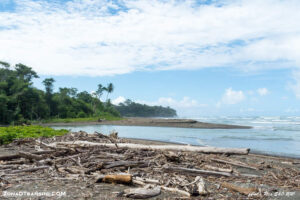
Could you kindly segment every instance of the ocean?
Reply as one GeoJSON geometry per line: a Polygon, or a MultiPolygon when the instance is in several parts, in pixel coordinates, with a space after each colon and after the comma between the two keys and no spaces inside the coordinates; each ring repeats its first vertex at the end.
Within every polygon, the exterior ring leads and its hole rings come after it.
{"type": "Polygon", "coordinates": [[[55,126],[56,129],[64,128],[73,131],[77,131],[81,130],[89,133],[100,132],[108,135],[112,131],[117,131],[120,137],[144,139],[157,140],[161,141],[204,146],[227,147],[246,148],[250,148],[252,153],[259,153],[300,158],[300,117],[250,117],[223,117],[206,117],[192,118],[194,119],[203,122],[219,123],[224,124],[245,125],[252,126],[252,129],[205,129],[183,128],[157,127],[122,126],[110,125],[97,125],[75,126],[55,126]]]}

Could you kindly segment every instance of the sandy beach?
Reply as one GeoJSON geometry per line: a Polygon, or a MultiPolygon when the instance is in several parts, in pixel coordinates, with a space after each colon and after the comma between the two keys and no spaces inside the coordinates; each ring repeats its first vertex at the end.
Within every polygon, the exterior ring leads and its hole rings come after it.
{"type": "Polygon", "coordinates": [[[113,121],[101,120],[93,122],[81,122],[59,123],[45,123],[41,125],[48,126],[53,126],[58,125],[56,126],[72,125],[76,126],[77,125],[112,125],[133,126],[143,126],[164,127],[172,127],[189,128],[210,129],[249,129],[252,127],[248,126],[232,125],[223,124],[209,123],[199,122],[195,120],[189,119],[169,119],[149,118],[123,118],[125,119],[113,121]]]}

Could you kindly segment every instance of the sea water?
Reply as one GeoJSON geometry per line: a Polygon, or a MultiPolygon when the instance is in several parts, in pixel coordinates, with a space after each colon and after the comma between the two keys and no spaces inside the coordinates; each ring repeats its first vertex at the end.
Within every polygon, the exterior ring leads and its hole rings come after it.
{"type": "Polygon", "coordinates": [[[128,126],[106,125],[67,126],[55,126],[56,129],[64,128],[73,131],[85,131],[89,133],[100,132],[108,135],[112,131],[117,131],[120,137],[156,140],[168,142],[173,142],[186,144],[206,146],[225,147],[250,148],[252,153],[261,153],[275,155],[287,156],[300,158],[300,117],[201,117],[193,119],[203,122],[219,123],[226,124],[245,125],[252,126],[252,129],[207,129],[185,128],[155,127],[128,126]]]}

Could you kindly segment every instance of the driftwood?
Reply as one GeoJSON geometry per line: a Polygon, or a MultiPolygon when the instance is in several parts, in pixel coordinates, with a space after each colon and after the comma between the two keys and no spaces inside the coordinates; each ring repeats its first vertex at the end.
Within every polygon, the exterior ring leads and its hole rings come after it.
{"type": "Polygon", "coordinates": [[[107,169],[108,169],[116,167],[121,167],[123,166],[128,167],[132,167],[140,165],[144,165],[148,163],[147,162],[141,161],[116,161],[114,162],[106,163],[104,167],[102,168],[107,169]]]}
{"type": "Polygon", "coordinates": [[[256,193],[258,190],[255,188],[248,188],[240,187],[230,183],[224,182],[221,184],[224,188],[225,187],[233,191],[236,191],[242,194],[247,195],[251,194],[252,193],[256,193]]]}
{"type": "Polygon", "coordinates": [[[207,195],[208,193],[206,188],[206,184],[203,178],[201,176],[199,180],[199,181],[196,182],[197,187],[197,191],[199,194],[200,195],[207,195]]]}
{"type": "Polygon", "coordinates": [[[18,155],[21,157],[31,160],[40,160],[44,159],[44,157],[39,155],[37,155],[27,152],[20,151],[18,155]]]}
{"type": "Polygon", "coordinates": [[[229,161],[225,160],[211,158],[213,159],[210,160],[221,163],[228,164],[239,167],[248,168],[248,169],[259,170],[255,167],[253,167],[240,162],[229,161]]]}
{"type": "Polygon", "coordinates": [[[223,172],[231,173],[234,171],[231,169],[227,169],[216,167],[209,165],[204,165],[205,168],[216,171],[223,172]]]}
{"type": "Polygon", "coordinates": [[[160,183],[159,180],[150,179],[146,178],[136,177],[134,178],[138,181],[141,181],[145,183],[155,184],[159,184],[160,183]]]}
{"type": "MultiPolygon", "coordinates": [[[[207,153],[226,154],[238,154],[245,155],[249,153],[250,149],[248,148],[228,148],[206,147],[190,146],[186,145],[147,145],[139,144],[123,143],[119,143],[116,145],[120,148],[144,149],[155,150],[164,150],[179,151],[183,151],[207,153]]],[[[83,147],[100,146],[111,147],[115,147],[115,144],[105,143],[97,143],[85,141],[82,141],[78,140],[80,141],[68,142],[61,142],[51,143],[50,145],[55,147],[61,145],[63,145],[71,147],[83,147]]]]}
{"type": "Polygon", "coordinates": [[[140,188],[135,188],[125,189],[123,193],[123,196],[130,198],[139,199],[144,199],[153,197],[157,196],[161,193],[161,189],[160,187],[156,187],[152,189],[140,188]]]}
{"type": "MultiPolygon", "coordinates": [[[[10,160],[17,159],[21,157],[18,152],[17,154],[13,154],[9,155],[0,156],[0,160],[7,161],[5,160],[10,160]]],[[[47,154],[55,152],[56,151],[50,150],[45,150],[47,151],[42,151],[31,152],[29,153],[39,155],[46,154],[47,154]]]]}
{"type": "Polygon", "coordinates": [[[48,166],[39,166],[41,167],[37,167],[25,169],[11,171],[8,173],[13,174],[27,172],[34,172],[40,170],[48,169],[50,167],[48,166]]]}
{"type": "MultiPolygon", "coordinates": [[[[164,195],[157,198],[168,199],[173,197],[190,198],[190,196],[198,196],[197,199],[205,198],[210,199],[243,199],[247,195],[254,193],[264,196],[265,189],[262,185],[270,186],[272,188],[285,188],[290,191],[298,189],[299,170],[296,165],[289,168],[282,168],[280,160],[275,161],[252,156],[232,156],[231,159],[224,158],[223,153],[229,154],[238,152],[223,151],[219,148],[186,146],[182,145],[144,145],[125,143],[126,139],[120,139],[113,135],[111,137],[80,132],[52,138],[43,138],[43,142],[37,142],[35,146],[19,145],[13,148],[13,144],[6,150],[12,150],[19,153],[4,156],[0,156],[0,186],[3,191],[9,187],[15,187],[19,184],[37,180],[41,181],[58,180],[54,182],[49,182],[49,189],[53,185],[60,184],[60,180],[70,180],[63,183],[64,187],[73,188],[75,184],[82,188],[81,194],[92,192],[92,196],[79,196],[80,199],[89,198],[99,198],[98,194],[108,195],[108,199],[116,199],[115,192],[110,192],[118,188],[108,187],[109,193],[101,191],[102,185],[94,187],[96,182],[119,184],[127,184],[130,190],[118,192],[122,197],[143,198],[159,195],[159,190],[165,190],[164,195]],[[256,163],[260,163],[263,171],[260,175],[248,174],[243,174],[241,168],[246,166],[255,169],[256,163]],[[240,186],[249,182],[255,186],[249,188],[240,186]],[[238,166],[233,173],[231,167],[238,166]],[[247,158],[247,162],[237,161],[247,158]],[[207,154],[213,148],[212,154],[207,154]],[[225,164],[230,167],[221,167],[225,164]],[[273,169],[267,167],[269,164],[273,169]],[[226,191],[223,187],[229,188],[226,191]],[[209,190],[205,187],[209,185],[209,190]],[[116,142],[117,146],[111,141],[116,142]],[[257,189],[253,187],[261,187],[257,189]]],[[[71,190],[72,195],[79,191],[71,190]]]]}
{"type": "Polygon", "coordinates": [[[117,175],[111,174],[113,175],[100,175],[96,176],[96,183],[102,182],[109,183],[114,183],[131,184],[132,182],[132,175],[128,174],[115,174],[117,175]]]}
{"type": "Polygon", "coordinates": [[[194,174],[207,175],[220,176],[224,176],[228,177],[233,176],[231,173],[223,172],[212,171],[197,169],[186,168],[180,167],[171,167],[167,166],[163,168],[166,171],[172,171],[185,174],[194,174]]]}
{"type": "Polygon", "coordinates": [[[178,193],[188,197],[192,196],[191,195],[189,192],[182,190],[181,190],[177,188],[173,188],[162,186],[161,185],[161,189],[165,190],[166,191],[178,193]]]}

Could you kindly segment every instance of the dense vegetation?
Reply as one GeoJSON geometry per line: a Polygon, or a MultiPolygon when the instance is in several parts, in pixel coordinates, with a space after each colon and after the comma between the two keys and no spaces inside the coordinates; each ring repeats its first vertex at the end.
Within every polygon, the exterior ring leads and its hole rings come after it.
{"type": "Polygon", "coordinates": [[[0,127],[0,145],[5,144],[7,144],[11,142],[15,139],[24,138],[30,138],[47,137],[51,137],[59,135],[63,135],[67,133],[69,131],[64,129],[59,130],[55,130],[51,128],[47,127],[37,126],[11,126],[9,127],[0,127]]]}
{"type": "Polygon", "coordinates": [[[128,99],[123,103],[121,103],[117,106],[114,107],[120,112],[122,116],[133,117],[172,117],[177,116],[176,112],[177,111],[169,107],[155,106],[151,106],[143,104],[136,103],[128,99]]]}
{"type": "Polygon", "coordinates": [[[33,87],[32,78],[38,78],[37,73],[27,66],[22,64],[17,64],[12,68],[9,63],[0,61],[0,124],[20,124],[35,120],[50,119],[79,118],[93,118],[120,117],[119,113],[110,102],[108,95],[113,92],[114,86],[110,83],[106,88],[99,83],[97,91],[93,94],[91,94],[86,91],[80,92],[75,88],[59,88],[59,92],[53,92],[53,85],[55,80],[51,78],[47,78],[42,82],[45,86],[45,91],[33,87]],[[100,99],[104,92],[107,92],[106,101],[102,102],[100,99]]]}

